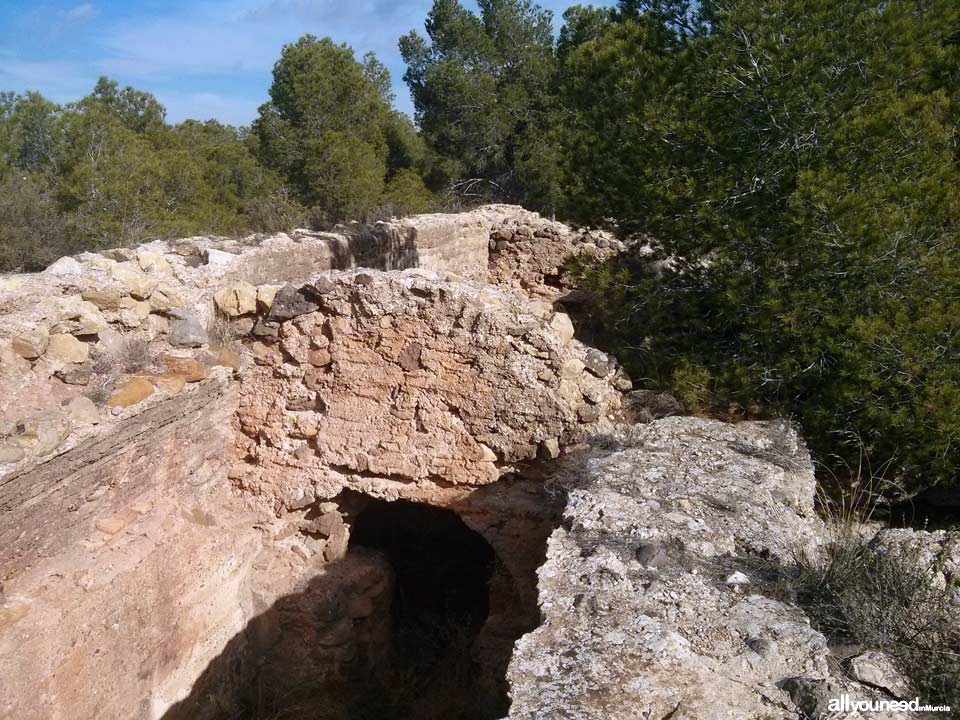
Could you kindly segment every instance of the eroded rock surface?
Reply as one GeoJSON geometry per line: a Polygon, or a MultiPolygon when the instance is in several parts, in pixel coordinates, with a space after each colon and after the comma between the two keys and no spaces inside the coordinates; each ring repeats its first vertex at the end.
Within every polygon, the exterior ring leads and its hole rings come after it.
{"type": "Polygon", "coordinates": [[[799,550],[816,553],[823,533],[821,522],[813,512],[814,480],[809,458],[799,441],[774,425],[743,423],[734,426],[691,418],[666,418],[649,424],[623,427],[567,461],[559,476],[570,491],[562,525],[549,539],[547,562],[538,570],[542,625],[518,641],[508,676],[512,695],[511,719],[560,718],[635,719],[721,718],[742,719],[796,718],[806,689],[830,686],[823,699],[844,691],[859,699],[878,697],[871,688],[831,675],[827,642],[798,607],[783,601],[767,572],[771,563],[786,562],[799,550]]]}

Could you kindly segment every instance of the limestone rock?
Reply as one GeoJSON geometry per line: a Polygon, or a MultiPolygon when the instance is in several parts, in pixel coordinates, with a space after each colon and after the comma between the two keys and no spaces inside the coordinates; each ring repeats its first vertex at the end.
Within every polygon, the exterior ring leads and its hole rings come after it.
{"type": "Polygon", "coordinates": [[[228,367],[236,371],[240,371],[242,364],[242,359],[240,353],[235,350],[224,348],[220,348],[215,353],[210,360],[210,364],[215,366],[228,367]]]}
{"type": "Polygon", "coordinates": [[[554,312],[545,304],[531,304],[518,294],[419,271],[384,273],[365,270],[361,284],[352,272],[329,276],[323,291],[282,288],[270,312],[290,319],[278,323],[279,346],[258,342],[249,345],[256,365],[241,378],[240,426],[257,461],[244,467],[262,490],[281,501],[294,495],[286,467],[308,465],[329,482],[331,494],[344,482],[363,482],[366,490],[379,484],[392,488],[401,477],[415,493],[418,484],[437,477],[452,485],[481,486],[500,478],[500,465],[534,459],[540,451],[556,457],[563,447],[584,436],[583,416],[602,429],[619,402],[619,393],[605,380],[591,376],[588,401],[579,386],[558,387],[555,371],[587,351],[580,343],[556,333],[554,312]],[[317,447],[300,452],[302,438],[315,438],[317,447]],[[510,336],[508,328],[529,326],[521,337],[510,336]]]}
{"type": "Polygon", "coordinates": [[[894,664],[890,657],[883,653],[876,651],[868,651],[851,659],[850,664],[851,676],[858,681],[874,687],[886,690],[896,697],[903,699],[908,697],[911,693],[909,685],[894,664]]]}
{"type": "Polygon", "coordinates": [[[187,383],[198,382],[206,377],[206,371],[203,365],[195,358],[178,356],[168,354],[161,357],[160,362],[166,368],[168,373],[182,376],[187,383]]]}
{"type": "Polygon", "coordinates": [[[210,248],[204,252],[204,260],[206,264],[215,267],[228,267],[238,261],[238,255],[210,248]]]}
{"type": "Polygon", "coordinates": [[[150,304],[152,309],[157,312],[168,312],[176,308],[183,306],[185,302],[180,291],[171,284],[161,283],[154,290],[150,297],[150,304]]]}
{"type": "Polygon", "coordinates": [[[80,367],[70,366],[59,369],[55,371],[55,376],[66,384],[84,386],[89,383],[92,375],[92,368],[88,365],[80,367]]]}
{"type": "Polygon", "coordinates": [[[142,248],[137,250],[136,254],[136,258],[140,268],[144,272],[148,274],[168,274],[172,272],[172,267],[161,253],[150,251],[142,248]]]}
{"type": "Polygon", "coordinates": [[[101,310],[118,310],[129,305],[133,299],[118,289],[86,289],[81,294],[82,299],[92,304],[101,310]]]}
{"type": "Polygon", "coordinates": [[[182,348],[188,348],[199,347],[209,342],[207,331],[204,325],[194,312],[181,309],[177,309],[170,312],[169,342],[173,347],[182,348]]]}
{"type": "Polygon", "coordinates": [[[214,301],[220,312],[229,317],[236,317],[257,312],[258,291],[252,284],[241,282],[219,290],[214,296],[214,301]]]}
{"type": "Polygon", "coordinates": [[[69,296],[56,299],[54,303],[54,311],[56,322],[51,331],[58,333],[66,333],[83,336],[94,335],[110,327],[103,315],[95,305],[76,296],[69,296]]]}
{"type": "Polygon", "coordinates": [[[100,418],[99,411],[93,401],[84,396],[77,396],[63,403],[63,407],[66,413],[73,421],[82,423],[95,424],[99,422],[100,418]]]}
{"type": "Polygon", "coordinates": [[[35,329],[26,331],[19,334],[14,337],[11,342],[12,348],[15,353],[22,358],[31,360],[39,358],[46,351],[49,341],[49,334],[42,328],[35,329]]]}
{"type": "Polygon", "coordinates": [[[120,322],[124,327],[131,328],[139,328],[149,316],[151,311],[151,303],[147,301],[134,301],[131,306],[132,307],[121,309],[118,315],[120,322]]]}
{"type": "Polygon", "coordinates": [[[561,344],[565,344],[571,340],[574,336],[574,328],[569,316],[564,313],[556,313],[550,322],[550,326],[557,334],[560,338],[561,344]]]}
{"type": "Polygon", "coordinates": [[[122,409],[140,403],[154,393],[154,386],[148,379],[141,377],[134,377],[121,385],[110,397],[106,403],[107,407],[122,409]]]}
{"type": "Polygon", "coordinates": [[[592,348],[586,351],[584,359],[584,364],[587,370],[598,377],[605,377],[616,368],[616,362],[609,356],[598,350],[592,348]]]}
{"type": "Polygon", "coordinates": [[[277,285],[262,285],[257,288],[257,307],[260,313],[268,313],[272,306],[277,293],[281,287],[277,285]]]}
{"type": "Polygon", "coordinates": [[[70,421],[62,415],[47,413],[23,419],[17,422],[13,439],[15,443],[31,454],[41,457],[48,455],[58,448],[67,438],[71,434],[72,428],[70,421]]]}
{"type": "Polygon", "coordinates": [[[83,266],[75,259],[71,257],[62,257],[47,267],[43,272],[44,275],[48,275],[58,277],[78,275],[83,272],[83,266]]]}
{"type": "Polygon", "coordinates": [[[23,448],[9,442],[2,442],[0,445],[0,465],[15,463],[23,459],[27,455],[23,448]]]}
{"type": "Polygon", "coordinates": [[[163,374],[165,375],[151,376],[150,380],[159,391],[167,395],[175,395],[181,392],[185,388],[187,381],[183,375],[175,374],[163,374]]]}
{"type": "Polygon", "coordinates": [[[45,357],[56,362],[79,364],[86,362],[89,357],[89,346],[85,343],[78,340],[73,335],[63,334],[50,335],[45,357]]]}
{"type": "Polygon", "coordinates": [[[788,561],[800,546],[816,553],[823,529],[813,510],[814,474],[808,458],[794,471],[739,454],[731,445],[759,442],[766,432],[761,424],[732,425],[692,418],[668,418],[644,425],[623,426],[579,455],[566,455],[554,478],[570,492],[563,521],[548,540],[547,559],[538,572],[542,624],[517,642],[508,673],[512,697],[511,720],[564,717],[603,720],[631,720],[642,717],[736,718],[746,720],[794,720],[797,716],[790,694],[775,685],[784,678],[802,675],[829,677],[827,641],[797,608],[766,596],[760,577],[736,594],[723,585],[723,577],[746,574],[743,553],[788,561]],[[805,498],[802,510],[778,498],[782,483],[800,487],[805,498]],[[684,507],[676,503],[678,496],[689,499],[684,507]],[[761,660],[753,647],[766,653],[761,660]]]}
{"type": "Polygon", "coordinates": [[[138,300],[148,300],[159,281],[147,277],[143,272],[140,267],[132,262],[121,262],[110,269],[112,277],[121,284],[129,295],[138,300]]]}

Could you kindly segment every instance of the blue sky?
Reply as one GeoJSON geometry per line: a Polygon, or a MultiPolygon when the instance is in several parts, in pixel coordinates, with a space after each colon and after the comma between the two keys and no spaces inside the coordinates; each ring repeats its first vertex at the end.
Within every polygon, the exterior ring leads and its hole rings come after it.
{"type": "MultiPolygon", "coordinates": [[[[155,94],[168,109],[167,121],[214,118],[234,124],[248,124],[255,116],[257,107],[266,99],[271,69],[283,45],[308,32],[350,44],[359,56],[371,49],[391,69],[398,108],[412,114],[412,105],[402,78],[404,67],[397,48],[397,37],[414,28],[420,30],[432,0],[208,0],[201,2],[145,0],[130,3],[117,0],[47,1],[0,0],[0,90],[37,90],[56,102],[74,101],[90,91],[100,74],[155,94]]],[[[542,0],[539,4],[554,11],[556,21],[573,0],[542,0]]],[[[609,0],[592,4],[613,4],[609,0]]]]}

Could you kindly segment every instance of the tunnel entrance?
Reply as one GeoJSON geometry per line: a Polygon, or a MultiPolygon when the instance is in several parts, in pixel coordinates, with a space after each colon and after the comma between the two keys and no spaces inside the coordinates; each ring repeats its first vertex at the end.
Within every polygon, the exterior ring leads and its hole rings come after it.
{"type": "Polygon", "coordinates": [[[559,522],[562,499],[546,491],[542,481],[515,476],[475,490],[445,508],[406,500],[388,501],[350,490],[282,516],[253,564],[245,596],[262,605],[190,687],[189,692],[167,710],[162,720],[492,720],[509,714],[507,669],[516,640],[539,625],[536,570],[545,558],[547,538],[559,522]]]}
{"type": "Polygon", "coordinates": [[[493,668],[485,667],[477,639],[489,616],[491,583],[498,562],[492,547],[453,511],[406,501],[372,500],[351,522],[350,550],[375,550],[385,555],[393,575],[393,594],[390,610],[391,653],[388,671],[367,696],[373,701],[366,714],[386,719],[393,717],[409,720],[435,720],[455,718],[466,720],[491,720],[505,715],[509,703],[493,668]]]}

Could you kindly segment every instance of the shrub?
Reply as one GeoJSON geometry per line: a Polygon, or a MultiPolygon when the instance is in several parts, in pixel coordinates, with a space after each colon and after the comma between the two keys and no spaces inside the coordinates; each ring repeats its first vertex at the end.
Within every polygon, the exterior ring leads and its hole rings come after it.
{"type": "Polygon", "coordinates": [[[435,211],[437,207],[436,197],[427,189],[421,176],[415,171],[408,169],[400,169],[387,183],[383,199],[384,204],[392,209],[391,215],[405,215],[425,213],[435,211]]]}
{"type": "Polygon", "coordinates": [[[24,173],[11,172],[0,183],[0,271],[36,271],[41,270],[58,258],[78,250],[67,236],[65,224],[50,194],[39,181],[24,173]]]}
{"type": "Polygon", "coordinates": [[[924,699],[957,707],[960,703],[960,604],[954,586],[940,587],[934,580],[939,570],[936,559],[924,560],[918,550],[904,549],[898,552],[887,552],[869,543],[853,532],[843,532],[829,545],[823,558],[798,557],[793,577],[798,602],[805,608],[819,630],[835,641],[854,642],[864,650],[873,649],[886,653],[909,678],[915,691],[924,699]]]}
{"type": "Polygon", "coordinates": [[[566,55],[562,83],[571,110],[566,138],[570,176],[567,213],[580,220],[656,237],[652,257],[637,250],[585,275],[599,301],[593,310],[611,348],[648,387],[673,388],[692,411],[727,413],[729,407],[795,416],[818,459],[836,471],[855,460],[862,444],[877,462],[892,461],[891,474],[910,492],[960,479],[960,228],[957,78],[960,16],[956,2],[864,2],[736,0],[726,4],[700,3],[697,18],[636,11],[682,7],[684,3],[623,3],[619,18],[566,55]]]}

